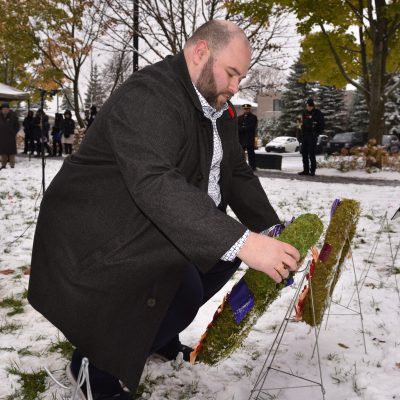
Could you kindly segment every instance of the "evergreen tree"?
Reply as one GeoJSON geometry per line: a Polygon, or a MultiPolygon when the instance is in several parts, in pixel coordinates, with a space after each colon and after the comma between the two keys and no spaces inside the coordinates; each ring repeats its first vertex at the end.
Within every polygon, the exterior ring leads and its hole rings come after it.
{"type": "MultiPolygon", "coordinates": [[[[390,134],[397,134],[400,138],[400,87],[396,88],[388,98],[385,103],[385,112],[384,116],[385,120],[385,133],[390,134]]],[[[393,84],[400,79],[400,75],[396,75],[391,78],[391,84],[393,84]]]]}
{"type": "Polygon", "coordinates": [[[366,101],[364,94],[357,90],[355,94],[353,102],[350,108],[349,125],[351,131],[360,132],[364,133],[368,132],[369,120],[369,113],[366,101]]]}
{"type": "Polygon", "coordinates": [[[324,86],[318,86],[318,92],[316,98],[316,106],[324,113],[325,128],[323,133],[331,138],[337,133],[345,131],[346,127],[346,112],[344,104],[344,90],[339,90],[332,86],[324,86]]]}
{"type": "Polygon", "coordinates": [[[64,111],[68,109],[69,110],[73,110],[75,109],[74,105],[74,101],[73,90],[69,87],[65,87],[62,92],[63,96],[62,98],[61,109],[62,110],[64,111]]]}
{"type": "Polygon", "coordinates": [[[121,84],[123,83],[132,72],[132,61],[129,55],[126,51],[122,51],[118,52],[113,52],[111,59],[106,63],[101,73],[104,78],[104,90],[107,96],[110,96],[113,91],[121,84]]]}
{"type": "Polygon", "coordinates": [[[279,119],[279,135],[284,136],[296,136],[296,119],[298,115],[303,115],[305,108],[305,103],[308,97],[313,97],[312,83],[302,82],[299,80],[304,72],[304,67],[300,62],[296,62],[291,68],[291,72],[288,77],[282,97],[282,113],[279,119]]]}
{"type": "Polygon", "coordinates": [[[86,93],[84,103],[85,109],[89,109],[93,105],[97,106],[99,109],[103,104],[105,100],[105,94],[104,89],[100,81],[99,77],[97,64],[94,64],[91,70],[90,79],[86,93]]]}
{"type": "Polygon", "coordinates": [[[262,144],[264,145],[268,143],[268,141],[277,136],[278,136],[279,132],[278,124],[278,120],[274,118],[262,118],[258,120],[257,131],[257,133],[258,137],[262,140],[262,144]]]}

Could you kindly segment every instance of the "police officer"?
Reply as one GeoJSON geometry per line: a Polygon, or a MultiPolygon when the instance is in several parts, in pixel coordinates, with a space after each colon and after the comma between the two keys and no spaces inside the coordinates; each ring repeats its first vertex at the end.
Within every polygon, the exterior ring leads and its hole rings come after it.
{"type": "Polygon", "coordinates": [[[239,140],[243,150],[247,150],[249,164],[252,169],[256,170],[255,154],[254,149],[254,144],[256,132],[257,125],[258,121],[256,116],[251,111],[251,104],[245,104],[241,107],[244,111],[243,114],[238,117],[239,140]]]}
{"type": "Polygon", "coordinates": [[[316,168],[316,157],[317,141],[318,135],[322,134],[324,127],[324,117],[322,112],[316,108],[313,99],[309,98],[306,103],[306,111],[302,117],[301,139],[302,147],[301,145],[302,152],[303,170],[297,174],[302,175],[309,175],[314,176],[316,168]]]}

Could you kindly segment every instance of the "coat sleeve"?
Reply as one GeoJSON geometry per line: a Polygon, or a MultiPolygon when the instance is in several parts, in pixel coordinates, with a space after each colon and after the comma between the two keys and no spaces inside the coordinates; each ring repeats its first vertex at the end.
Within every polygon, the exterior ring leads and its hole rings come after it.
{"type": "Polygon", "coordinates": [[[324,115],[319,109],[318,112],[317,116],[318,120],[317,133],[318,135],[323,133],[325,126],[325,122],[324,115]]]}
{"type": "Polygon", "coordinates": [[[164,101],[168,94],[162,96],[159,88],[149,85],[135,85],[134,91],[122,94],[114,103],[108,115],[106,130],[109,134],[110,144],[124,181],[136,205],[143,213],[185,257],[196,265],[204,272],[210,269],[220,258],[244,233],[246,229],[242,224],[218,210],[208,194],[188,182],[178,167],[178,161],[187,140],[194,140],[194,132],[186,132],[182,111],[174,101],[164,101]],[[140,100],[140,107],[136,107],[132,102],[132,94],[140,100]]]}
{"type": "Polygon", "coordinates": [[[234,150],[235,167],[233,171],[232,180],[228,197],[228,204],[241,222],[251,230],[255,232],[260,232],[276,224],[281,223],[265,192],[258,178],[253,172],[246,162],[243,151],[237,143],[234,150]]]}

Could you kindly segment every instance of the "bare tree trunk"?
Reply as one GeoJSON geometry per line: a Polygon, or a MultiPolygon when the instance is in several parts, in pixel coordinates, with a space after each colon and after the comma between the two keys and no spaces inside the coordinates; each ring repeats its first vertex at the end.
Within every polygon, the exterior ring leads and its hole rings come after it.
{"type": "Polygon", "coordinates": [[[73,80],[73,88],[74,104],[74,108],[75,116],[79,125],[80,128],[84,128],[85,124],[81,116],[80,112],[80,108],[79,103],[80,105],[78,81],[79,73],[79,71],[74,78],[77,78],[73,80]]]}
{"type": "Polygon", "coordinates": [[[371,37],[373,45],[373,54],[371,64],[370,77],[370,81],[369,100],[369,111],[370,117],[368,135],[368,139],[375,138],[378,144],[382,144],[382,136],[384,132],[384,107],[385,99],[384,94],[387,81],[386,74],[386,64],[388,52],[388,23],[384,9],[386,5],[384,0],[376,0],[375,4],[376,8],[376,20],[370,19],[371,31],[371,37]]]}

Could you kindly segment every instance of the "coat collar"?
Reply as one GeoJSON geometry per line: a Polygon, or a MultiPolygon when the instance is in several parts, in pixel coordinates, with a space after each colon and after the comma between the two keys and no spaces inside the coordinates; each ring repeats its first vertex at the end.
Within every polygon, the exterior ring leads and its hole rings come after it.
{"type": "Polygon", "coordinates": [[[197,94],[194,88],[187,66],[183,51],[174,56],[170,56],[170,61],[173,68],[176,74],[178,80],[182,84],[196,109],[203,113],[203,109],[197,94]]]}

